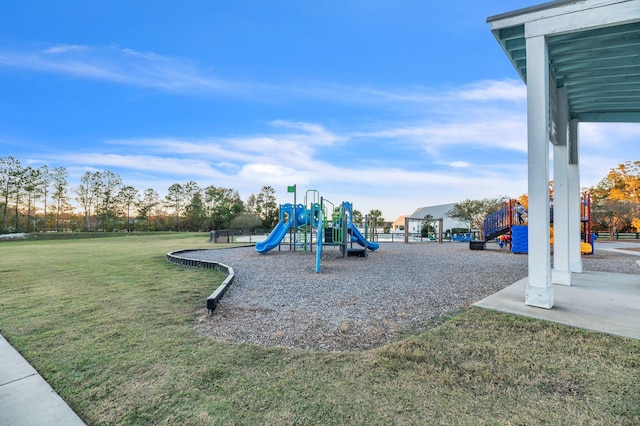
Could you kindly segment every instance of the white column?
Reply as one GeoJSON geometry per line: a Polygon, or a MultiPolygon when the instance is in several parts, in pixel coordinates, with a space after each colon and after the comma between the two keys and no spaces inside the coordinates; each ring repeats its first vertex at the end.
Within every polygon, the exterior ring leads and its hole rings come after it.
{"type": "Polygon", "coordinates": [[[549,67],[547,44],[543,35],[526,39],[527,81],[528,170],[528,195],[529,199],[528,212],[528,281],[525,293],[525,304],[549,309],[553,307],[553,288],[551,284],[551,278],[549,228],[550,224],[549,199],[549,67]]]}
{"type": "Polygon", "coordinates": [[[571,285],[571,275],[569,265],[569,226],[570,221],[568,207],[568,170],[569,166],[568,143],[569,120],[568,114],[567,87],[558,88],[558,128],[557,143],[553,148],[553,171],[554,191],[553,222],[554,236],[552,284],[571,285]]]}
{"type": "Polygon", "coordinates": [[[569,232],[568,236],[569,240],[569,271],[575,273],[583,273],[583,264],[580,251],[581,231],[581,218],[580,205],[581,201],[579,163],[579,146],[578,119],[571,119],[569,127],[569,141],[568,139],[569,153],[568,182],[568,194],[569,232]]]}

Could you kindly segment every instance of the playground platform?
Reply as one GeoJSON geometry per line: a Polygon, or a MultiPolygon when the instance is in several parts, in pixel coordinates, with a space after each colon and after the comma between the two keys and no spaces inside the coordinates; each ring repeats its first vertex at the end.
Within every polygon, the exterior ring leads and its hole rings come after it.
{"type": "MultiPolygon", "coordinates": [[[[580,274],[572,274],[572,286],[554,285],[554,307],[549,309],[527,306],[524,302],[527,278],[520,280],[508,287],[474,304],[474,306],[545,320],[585,329],[636,339],[640,339],[640,275],[602,272],[584,272],[580,274]]],[[[609,250],[614,251],[623,250],[628,246],[638,248],[640,243],[612,243],[596,244],[596,250],[609,250]]],[[[624,251],[625,253],[638,255],[638,261],[640,266],[640,252],[624,251]]]]}

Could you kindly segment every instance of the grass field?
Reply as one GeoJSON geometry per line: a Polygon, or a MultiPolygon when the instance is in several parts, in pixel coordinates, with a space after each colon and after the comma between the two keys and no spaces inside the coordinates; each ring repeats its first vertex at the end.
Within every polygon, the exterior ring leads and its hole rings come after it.
{"type": "Polygon", "coordinates": [[[65,240],[0,241],[0,331],[88,424],[356,424],[377,425],[400,424],[640,424],[640,342],[475,308],[466,309],[431,330],[371,351],[348,353],[305,352],[216,341],[195,333],[193,323],[206,312],[205,299],[224,278],[212,271],[182,268],[166,262],[165,253],[176,249],[221,247],[207,243],[208,234],[164,234],[65,240]]]}

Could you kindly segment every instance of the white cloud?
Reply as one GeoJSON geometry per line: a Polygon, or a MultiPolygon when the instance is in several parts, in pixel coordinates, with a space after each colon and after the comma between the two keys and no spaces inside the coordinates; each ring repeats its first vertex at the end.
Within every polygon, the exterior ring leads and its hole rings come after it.
{"type": "Polygon", "coordinates": [[[581,187],[591,187],[597,185],[608,173],[611,169],[627,161],[636,161],[640,156],[640,147],[637,143],[640,139],[640,124],[632,123],[581,123],[579,128],[580,142],[580,171],[581,187]]]}
{"type": "Polygon", "coordinates": [[[165,157],[146,155],[105,154],[97,152],[92,153],[72,154],[63,157],[51,156],[50,158],[60,161],[61,160],[77,165],[81,165],[88,170],[96,170],[104,168],[114,168],[118,170],[137,171],[151,172],[164,175],[183,176],[187,175],[196,177],[214,179],[226,176],[213,168],[210,163],[194,158],[185,158],[165,157]]]}
{"type": "Polygon", "coordinates": [[[293,183],[298,183],[305,186],[309,181],[308,174],[282,164],[271,164],[251,163],[243,166],[238,175],[242,181],[262,186],[266,185],[273,186],[287,186],[293,183]]]}
{"type": "Polygon", "coordinates": [[[514,80],[495,81],[491,80],[477,82],[444,92],[433,88],[416,85],[411,87],[381,88],[354,85],[350,86],[316,81],[306,82],[289,82],[285,85],[274,82],[244,81],[221,77],[203,69],[197,64],[185,59],[167,56],[151,52],[143,52],[117,46],[90,46],[70,44],[58,44],[44,50],[0,51],[0,66],[67,75],[75,77],[112,82],[131,86],[152,88],[172,93],[202,96],[223,94],[258,99],[262,102],[271,102],[275,99],[294,100],[300,98],[322,100],[338,103],[404,107],[414,108],[425,106],[437,112],[442,102],[459,101],[505,101],[518,102],[526,97],[526,90],[521,82],[514,80]]]}
{"type": "Polygon", "coordinates": [[[34,71],[56,73],[82,78],[108,81],[133,86],[154,88],[176,93],[241,92],[246,90],[243,84],[227,81],[200,70],[189,61],[150,53],[137,52],[131,49],[123,49],[117,46],[99,46],[57,45],[42,51],[26,52],[14,52],[10,51],[0,52],[0,66],[20,68],[34,71]]]}
{"type": "Polygon", "coordinates": [[[598,147],[607,150],[622,148],[633,142],[640,140],[640,123],[581,123],[578,130],[581,142],[587,143],[591,146],[598,147]]]}
{"type": "Polygon", "coordinates": [[[272,133],[260,135],[242,135],[235,137],[206,137],[199,139],[163,138],[122,139],[109,141],[109,145],[123,145],[131,148],[144,147],[149,153],[188,156],[195,156],[219,164],[266,163],[283,161],[281,159],[295,157],[297,165],[310,166],[315,160],[315,155],[319,149],[325,148],[345,139],[332,133],[319,124],[279,120],[268,123],[273,127],[290,129],[294,132],[284,133],[272,133]]]}
{"type": "MultiPolygon", "coordinates": [[[[336,102],[386,103],[407,107],[412,113],[390,114],[375,122],[348,123],[338,130],[320,122],[282,118],[270,121],[261,130],[237,134],[117,139],[92,144],[91,152],[55,157],[75,168],[112,169],[130,176],[131,183],[142,188],[153,186],[161,193],[172,183],[194,180],[203,186],[213,185],[237,189],[243,197],[258,192],[263,185],[273,186],[281,198],[278,202],[291,202],[285,187],[297,183],[299,190],[317,189],[333,201],[352,201],[361,212],[379,207],[390,221],[401,214],[409,214],[421,206],[455,202],[459,200],[521,195],[527,191],[526,92],[522,83],[515,80],[477,82],[440,93],[428,88],[381,90],[354,87],[308,86],[305,95],[331,98],[336,102]]],[[[155,87],[184,92],[188,87],[215,88],[218,80],[208,79],[192,65],[154,54],[115,48],[109,57],[102,48],[102,57],[73,46],[56,46],[47,55],[68,58],[49,62],[44,56],[29,57],[23,67],[83,75],[131,84],[144,80],[155,87]],[[124,60],[109,64],[108,58],[124,60]],[[87,62],[77,62],[83,54],[87,62]]],[[[583,184],[595,185],[612,166],[639,157],[627,147],[638,145],[639,125],[599,125],[583,124],[580,128],[582,145],[581,172],[583,184]]],[[[263,86],[267,90],[296,95],[296,87],[263,86]]],[[[0,55],[0,63],[9,66],[20,57],[0,55]]]]}
{"type": "Polygon", "coordinates": [[[51,54],[58,54],[70,52],[75,51],[83,51],[89,48],[86,46],[76,45],[60,44],[44,50],[44,53],[51,54]]]}
{"type": "MultiPolygon", "coordinates": [[[[299,189],[317,189],[336,202],[344,200],[359,202],[356,207],[364,210],[383,207],[385,214],[392,216],[407,214],[424,205],[455,202],[467,198],[485,198],[506,195],[516,196],[526,192],[526,120],[523,104],[509,99],[506,104],[496,101],[489,105],[466,92],[452,92],[424,108],[437,110],[428,121],[419,117],[412,121],[403,117],[401,123],[390,118],[387,123],[363,124],[346,131],[336,131],[318,122],[279,119],[271,121],[259,132],[251,132],[234,136],[174,137],[109,140],[106,145],[110,151],[119,152],[121,146],[132,154],[77,154],[71,160],[94,167],[116,167],[155,179],[159,175],[159,182],[168,182],[167,174],[174,177],[173,182],[195,180],[203,186],[214,185],[237,189],[243,197],[256,193],[265,185],[273,186],[282,198],[279,202],[291,202],[282,189],[295,183],[299,189]],[[497,164],[492,163],[493,152],[513,152],[519,161],[497,164]],[[466,156],[467,150],[487,151],[483,158],[466,156]],[[336,158],[346,155],[353,160],[337,162],[336,158]],[[377,150],[376,156],[366,157],[367,150],[377,150]]],[[[503,96],[501,84],[495,84],[496,94],[485,93],[483,99],[503,96]]],[[[468,85],[471,90],[478,85],[468,85]]]]}
{"type": "Polygon", "coordinates": [[[471,163],[467,161],[455,161],[448,163],[448,165],[453,168],[467,168],[471,166],[471,163]]]}
{"type": "Polygon", "coordinates": [[[522,153],[527,151],[526,134],[526,118],[506,111],[494,110],[492,114],[482,114],[472,108],[460,104],[460,112],[454,117],[443,117],[442,121],[432,121],[420,123],[414,123],[410,126],[400,127],[392,127],[370,131],[353,133],[352,137],[365,138],[376,138],[398,140],[420,147],[432,155],[437,156],[445,148],[462,148],[466,147],[517,151],[522,153]]]}
{"type": "Polygon", "coordinates": [[[527,93],[525,84],[519,80],[508,79],[500,81],[492,80],[487,80],[473,83],[466,86],[453,94],[454,97],[464,100],[479,101],[493,101],[502,100],[516,102],[526,102],[527,93]]]}
{"type": "Polygon", "coordinates": [[[324,126],[316,123],[284,120],[275,120],[268,123],[273,126],[283,128],[302,131],[294,135],[290,134],[286,136],[295,140],[296,142],[301,143],[310,144],[314,146],[329,146],[344,139],[327,130],[324,126]]]}

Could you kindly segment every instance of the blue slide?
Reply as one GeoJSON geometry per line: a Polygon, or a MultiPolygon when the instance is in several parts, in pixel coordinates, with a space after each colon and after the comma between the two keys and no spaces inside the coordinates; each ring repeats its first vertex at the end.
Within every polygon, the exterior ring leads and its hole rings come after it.
{"type": "Polygon", "coordinates": [[[377,250],[379,247],[379,243],[373,242],[368,242],[365,238],[355,226],[354,225],[351,229],[351,230],[353,237],[355,237],[357,243],[363,246],[364,248],[365,244],[367,248],[373,251],[377,250]]]}
{"type": "Polygon", "coordinates": [[[289,230],[293,222],[293,221],[284,222],[280,221],[275,227],[269,235],[264,241],[256,243],[256,250],[260,253],[265,253],[279,245],[282,240],[285,236],[289,230]]]}

